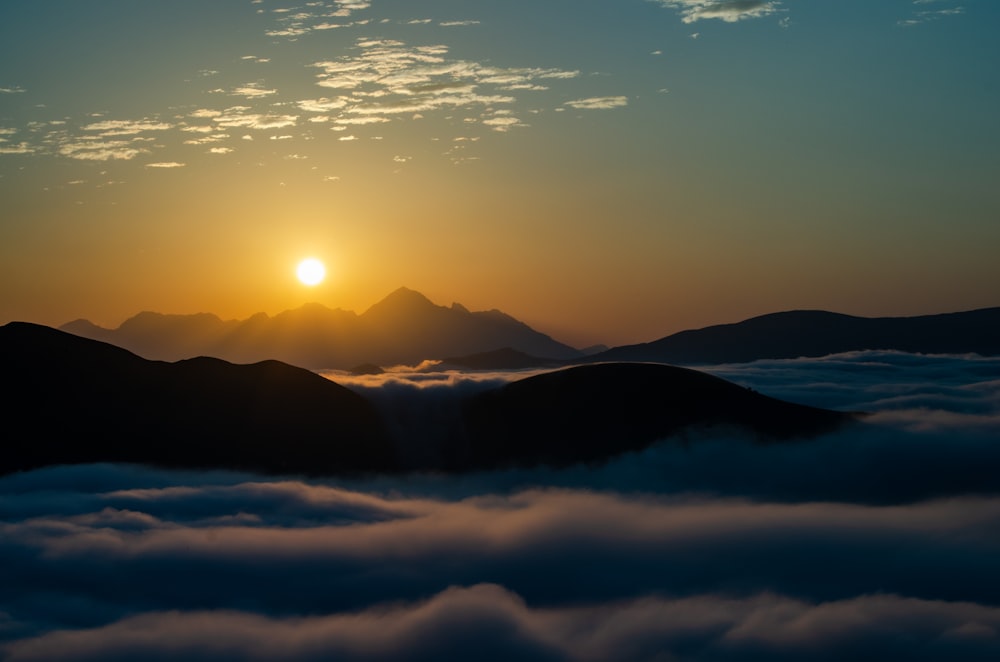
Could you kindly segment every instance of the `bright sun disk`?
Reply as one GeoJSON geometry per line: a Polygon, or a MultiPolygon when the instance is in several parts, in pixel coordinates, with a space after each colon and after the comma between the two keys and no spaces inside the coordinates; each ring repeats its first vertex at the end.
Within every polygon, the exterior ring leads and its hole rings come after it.
{"type": "Polygon", "coordinates": [[[325,279],[326,269],[322,262],[314,258],[309,258],[301,261],[298,265],[296,272],[298,278],[304,285],[311,286],[317,285],[325,279]]]}

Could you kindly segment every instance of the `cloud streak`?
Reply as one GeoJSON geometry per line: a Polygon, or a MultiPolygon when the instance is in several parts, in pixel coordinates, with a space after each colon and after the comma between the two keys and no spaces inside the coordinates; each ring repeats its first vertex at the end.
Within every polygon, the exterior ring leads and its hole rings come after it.
{"type": "Polygon", "coordinates": [[[731,23],[743,20],[768,16],[780,10],[781,2],[774,0],[652,0],[665,7],[679,11],[685,23],[693,23],[700,20],[717,19],[731,23]]]}

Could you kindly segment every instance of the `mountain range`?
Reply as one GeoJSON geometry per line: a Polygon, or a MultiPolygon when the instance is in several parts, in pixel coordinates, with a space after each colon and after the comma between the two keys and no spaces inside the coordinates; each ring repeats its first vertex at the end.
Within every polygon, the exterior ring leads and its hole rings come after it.
{"type": "Polygon", "coordinates": [[[237,363],[276,360],[313,370],[419,364],[428,359],[443,361],[446,367],[477,370],[539,368],[582,363],[632,361],[692,365],[817,356],[859,350],[895,350],[918,353],[957,353],[1000,354],[1000,307],[925,316],[868,318],[817,310],[794,310],[758,316],[739,322],[683,331],[643,344],[579,350],[557,341],[498,310],[472,312],[460,304],[438,306],[418,292],[401,287],[361,314],[314,303],[270,317],[262,312],[243,320],[224,321],[212,314],[170,315],[143,311],[111,330],[81,319],[62,325],[61,330],[119,346],[148,359],[172,361],[206,355],[237,363]]]}
{"type": "Polygon", "coordinates": [[[99,327],[86,320],[76,320],[59,328],[76,335],[111,343],[149,359],[172,361],[199,356],[212,356],[240,364],[272,359],[310,369],[349,368],[365,364],[384,366],[403,364],[415,365],[426,359],[475,354],[507,347],[532,356],[566,360],[582,357],[582,352],[561,343],[498,310],[472,312],[456,302],[449,307],[436,305],[416,291],[401,287],[361,314],[312,303],[271,317],[261,312],[247,319],[224,321],[212,314],[170,315],[143,311],[114,329],[99,327]]]}
{"type": "Polygon", "coordinates": [[[746,362],[755,360],[822,356],[850,351],[873,350],[891,350],[928,354],[965,354],[1000,355],[1000,306],[963,312],[920,316],[867,318],[814,310],[787,311],[755,317],[741,322],[684,331],[647,343],[617,347],[589,356],[588,361],[647,361],[686,365],[746,362]]]}
{"type": "Polygon", "coordinates": [[[6,388],[2,399],[7,433],[0,445],[0,475],[55,464],[126,462],[177,468],[214,468],[288,474],[351,475],[415,470],[456,472],[544,464],[554,466],[600,461],[662,440],[718,428],[732,429],[761,441],[809,437],[854,421],[853,415],[784,402],[694,370],[654,364],[604,364],[558,369],[455,399],[452,411],[442,413],[440,404],[422,421],[427,429],[392,426],[402,412],[377,407],[366,398],[311,371],[271,360],[243,366],[208,357],[169,362],[147,360],[118,347],[36,324],[12,322],[0,328],[0,364],[6,388]]]}

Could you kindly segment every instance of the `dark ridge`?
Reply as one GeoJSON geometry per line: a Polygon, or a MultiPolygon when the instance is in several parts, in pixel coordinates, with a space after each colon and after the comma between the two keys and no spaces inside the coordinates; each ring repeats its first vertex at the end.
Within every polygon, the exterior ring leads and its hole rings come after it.
{"type": "Polygon", "coordinates": [[[525,353],[509,347],[460,357],[450,357],[441,360],[441,365],[436,366],[436,370],[448,366],[453,366],[470,370],[515,370],[542,367],[558,367],[562,365],[562,361],[531,356],[525,353]]]}
{"type": "Polygon", "coordinates": [[[129,462],[171,467],[240,469],[267,473],[346,474],[392,470],[396,463],[393,449],[372,406],[363,397],[316,374],[275,361],[240,366],[205,357],[170,363],[148,361],[117,347],[37,325],[15,322],[0,327],[0,360],[4,368],[6,429],[13,431],[3,444],[0,474],[54,464],[89,462],[129,462]]]}
{"type": "Polygon", "coordinates": [[[851,415],[782,402],[698,371],[656,364],[600,364],[552,371],[455,401],[452,409],[431,401],[398,401],[380,415],[369,400],[312,372],[272,360],[242,366],[202,356],[174,363],[149,361],[120,348],[39,325],[14,322],[0,328],[0,361],[4,367],[6,428],[10,431],[0,449],[0,474],[55,464],[125,462],[177,468],[211,468],[328,476],[425,470],[462,471],[545,464],[555,466],[602,461],[671,437],[694,440],[704,430],[736,430],[762,441],[802,438],[832,430],[852,419],[851,415]]]}
{"type": "Polygon", "coordinates": [[[638,450],[667,437],[696,438],[706,431],[747,433],[760,442],[778,441],[815,436],[833,430],[854,420],[857,416],[777,400],[713,376],[685,368],[657,364],[615,363],[574,367],[530,377],[478,395],[466,402],[463,415],[469,442],[448,452],[451,470],[542,464],[563,467],[577,462],[598,463],[618,454],[638,450]]]}
{"type": "Polygon", "coordinates": [[[983,355],[1000,355],[1000,307],[963,312],[910,317],[864,318],[822,311],[789,311],[752,318],[741,322],[685,331],[648,343],[617,347],[589,357],[588,361],[652,361],[676,364],[712,364],[770,359],[813,357],[852,351],[873,350],[891,350],[929,354],[953,354],[976,353],[983,355]]]}

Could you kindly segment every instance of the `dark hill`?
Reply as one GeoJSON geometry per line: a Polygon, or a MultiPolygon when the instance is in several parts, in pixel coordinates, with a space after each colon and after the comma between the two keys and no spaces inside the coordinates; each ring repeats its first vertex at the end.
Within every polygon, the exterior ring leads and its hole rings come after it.
{"type": "Polygon", "coordinates": [[[822,356],[841,352],[867,350],[892,350],[931,354],[976,353],[986,355],[1000,355],[1000,307],[965,312],[909,317],[864,318],[822,311],[789,311],[752,318],[741,322],[685,331],[648,343],[617,347],[590,357],[594,361],[652,361],[677,364],[708,364],[786,358],[822,356]]]}
{"type": "Polygon", "coordinates": [[[643,363],[613,363],[574,367],[530,377],[475,396],[465,403],[464,418],[470,444],[452,450],[448,457],[453,469],[461,469],[540,464],[563,466],[579,462],[598,462],[627,451],[637,450],[669,437],[693,435],[709,430],[739,432],[763,441],[808,437],[830,431],[856,418],[852,415],[795,404],[771,398],[702,372],[672,366],[643,363]]]}
{"type": "Polygon", "coordinates": [[[556,466],[598,461],[672,437],[695,434],[704,429],[736,430],[762,440],[809,437],[850,421],[850,415],[781,402],[698,371],[656,364],[597,364],[545,373],[461,399],[462,390],[450,391],[451,410],[432,392],[394,403],[379,414],[369,400],[312,372],[275,361],[238,365],[203,357],[172,363],[149,361],[120,348],[39,325],[14,322],[0,328],[0,363],[3,367],[5,427],[9,431],[0,447],[0,474],[54,464],[101,462],[128,462],[180,468],[212,468],[320,475],[397,472],[411,469],[459,471],[545,464],[556,466]]]}
{"type": "Polygon", "coordinates": [[[148,361],[117,347],[34,324],[16,322],[0,327],[0,363],[3,367],[5,426],[8,431],[0,460],[0,473],[52,464],[103,461],[144,463],[170,467],[227,468],[266,472],[317,473],[348,473],[391,470],[396,460],[376,413],[364,398],[311,372],[274,361],[239,366],[216,359],[196,358],[176,363],[148,361]]]}

